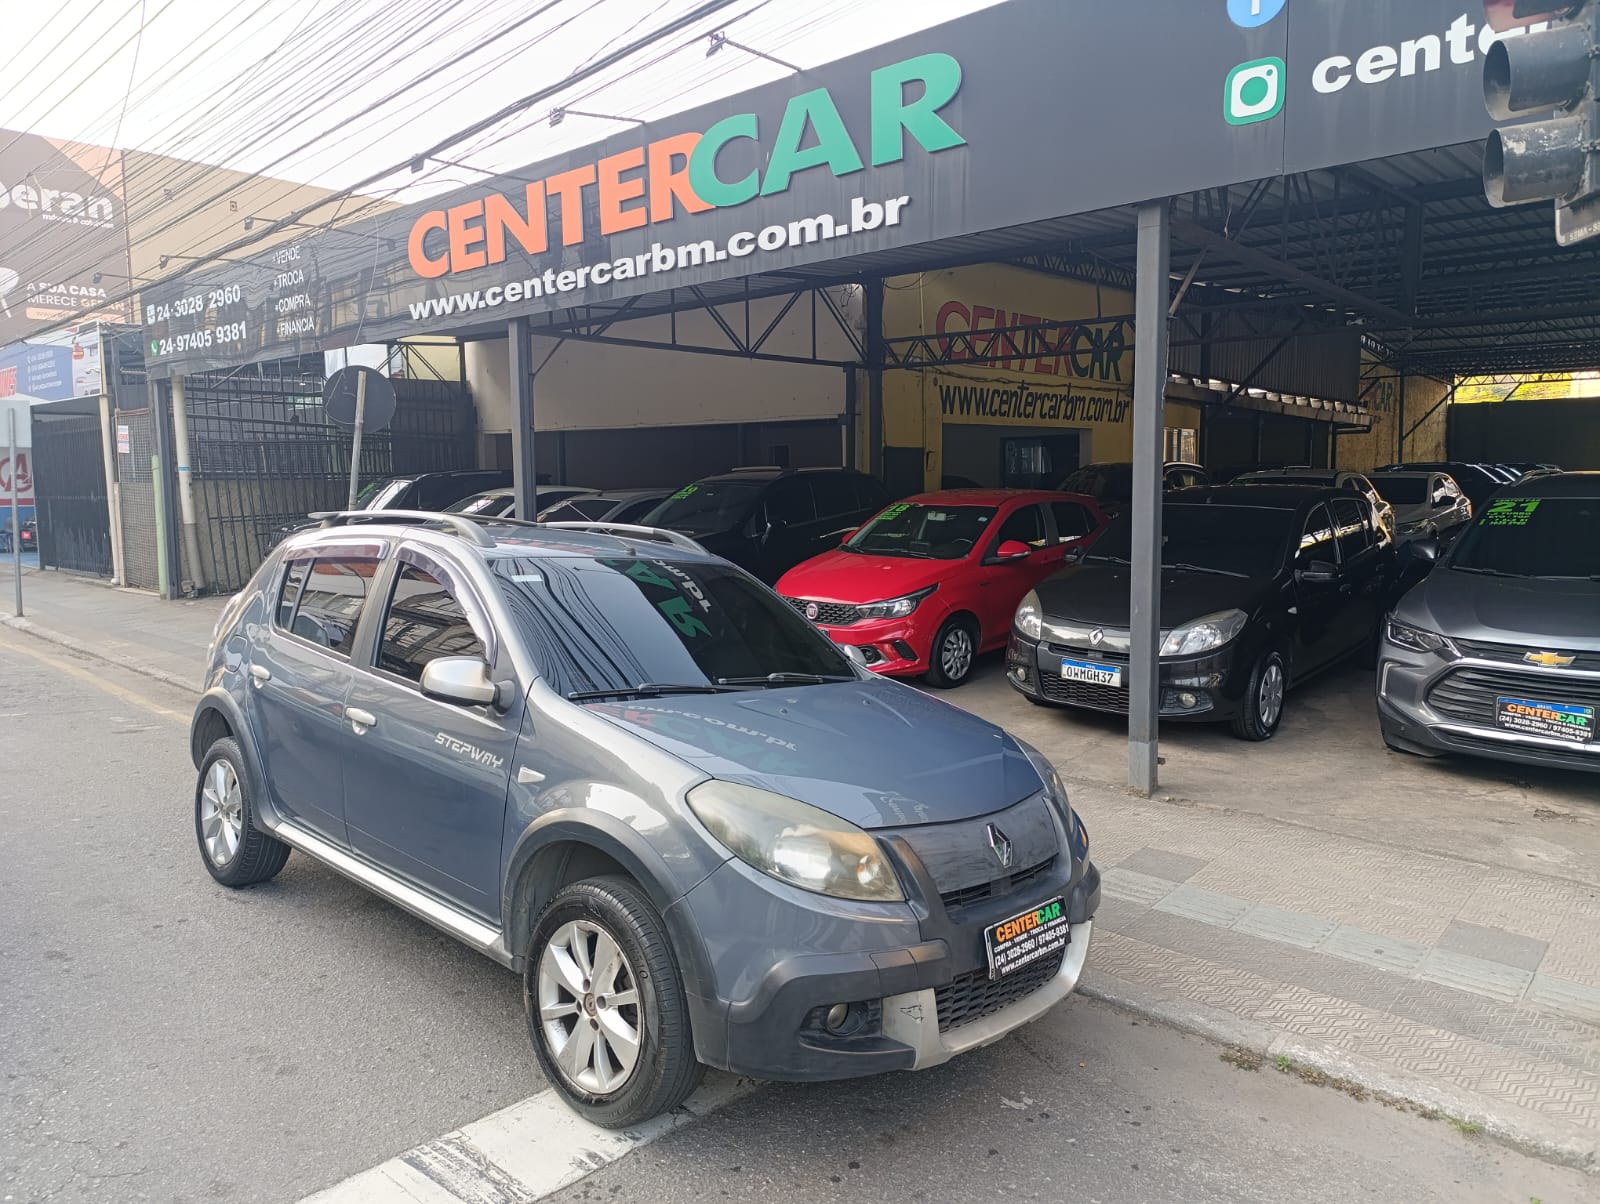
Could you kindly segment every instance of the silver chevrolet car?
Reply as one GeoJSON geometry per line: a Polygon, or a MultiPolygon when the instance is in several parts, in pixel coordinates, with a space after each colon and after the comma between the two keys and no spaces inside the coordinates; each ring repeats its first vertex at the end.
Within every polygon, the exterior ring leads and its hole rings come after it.
{"type": "Polygon", "coordinates": [[[1387,618],[1377,671],[1377,707],[1384,740],[1394,750],[1427,755],[1465,753],[1546,766],[1600,771],[1600,741],[1596,717],[1600,707],[1600,471],[1528,477],[1497,492],[1429,576],[1406,595],[1387,618]]]}
{"type": "Polygon", "coordinates": [[[707,1065],[767,1079],[829,1079],[932,1066],[1035,1019],[1073,989],[1084,964],[1100,888],[1085,832],[1048,761],[998,727],[909,687],[871,675],[757,579],[679,534],[615,524],[544,525],[455,515],[364,512],[328,516],[282,543],[221,615],[192,729],[196,830],[203,866],[223,887],[245,887],[274,877],[294,850],[348,877],[522,975],[531,1041],[547,1078],[584,1116],[612,1128],[632,1125],[680,1103],[707,1065]]]}

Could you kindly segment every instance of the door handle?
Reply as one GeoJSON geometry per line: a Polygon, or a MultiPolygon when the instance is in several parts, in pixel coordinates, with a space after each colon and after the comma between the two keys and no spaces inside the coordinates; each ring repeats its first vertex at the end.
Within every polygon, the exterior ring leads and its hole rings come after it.
{"type": "Polygon", "coordinates": [[[372,713],[362,709],[346,707],[345,716],[351,723],[355,734],[360,735],[375,726],[377,719],[372,713]]]}
{"type": "Polygon", "coordinates": [[[249,669],[249,673],[254,685],[259,688],[272,678],[271,672],[264,666],[252,664],[249,669]]]}

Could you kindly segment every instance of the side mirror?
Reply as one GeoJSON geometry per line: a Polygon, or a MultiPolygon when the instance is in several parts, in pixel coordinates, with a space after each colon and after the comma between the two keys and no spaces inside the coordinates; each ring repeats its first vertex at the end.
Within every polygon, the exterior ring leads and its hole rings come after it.
{"type": "Polygon", "coordinates": [[[1000,543],[993,558],[997,562],[1014,562],[1026,559],[1032,553],[1033,549],[1029,544],[1016,540],[1007,540],[1000,543]]]}
{"type": "Polygon", "coordinates": [[[1330,562],[1318,560],[1313,560],[1297,572],[1297,580],[1309,584],[1322,584],[1331,583],[1337,580],[1338,572],[1337,566],[1330,562]]]}
{"type": "Polygon", "coordinates": [[[1412,541],[1407,545],[1411,557],[1415,560],[1430,564],[1434,563],[1438,560],[1439,550],[1438,540],[1434,537],[1430,537],[1412,541]]]}
{"type": "Polygon", "coordinates": [[[1082,562],[1086,553],[1086,549],[1081,543],[1069,548],[1066,552],[1064,558],[1065,563],[1076,564],[1082,562]]]}
{"type": "Polygon", "coordinates": [[[490,678],[487,664],[482,658],[471,656],[438,657],[425,665],[421,679],[421,690],[425,696],[442,701],[463,705],[489,705],[497,702],[500,692],[498,686],[490,678]]]}

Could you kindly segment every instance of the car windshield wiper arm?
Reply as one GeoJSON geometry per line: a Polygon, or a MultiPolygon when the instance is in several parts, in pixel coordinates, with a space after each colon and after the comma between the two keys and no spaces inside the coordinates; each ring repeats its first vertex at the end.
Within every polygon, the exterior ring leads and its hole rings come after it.
{"type": "Polygon", "coordinates": [[[573,692],[566,695],[569,701],[593,700],[602,698],[635,696],[652,697],[682,694],[714,694],[733,691],[736,687],[726,682],[717,684],[705,683],[642,683],[629,687],[620,687],[573,692]]]}
{"type": "Polygon", "coordinates": [[[1183,562],[1164,564],[1164,568],[1238,577],[1245,577],[1245,574],[1212,566],[1183,562]]]}
{"type": "Polygon", "coordinates": [[[1084,562],[1106,562],[1123,565],[1128,565],[1132,562],[1123,557],[1102,553],[1098,554],[1089,554],[1084,557],[1084,562]]]}
{"type": "Polygon", "coordinates": [[[1527,577],[1527,574],[1519,574],[1491,568],[1475,566],[1455,565],[1448,566],[1454,571],[1508,578],[1518,578],[1527,577]]]}
{"type": "Polygon", "coordinates": [[[823,684],[856,680],[853,675],[798,672],[775,672],[766,675],[724,678],[717,679],[718,685],[724,687],[735,687],[756,685],[775,686],[794,684],[823,684]]]}

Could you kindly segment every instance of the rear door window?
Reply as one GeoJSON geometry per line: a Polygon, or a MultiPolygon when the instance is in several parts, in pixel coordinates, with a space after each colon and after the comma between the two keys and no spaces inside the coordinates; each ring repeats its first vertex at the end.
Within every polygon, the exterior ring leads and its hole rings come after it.
{"type": "Polygon", "coordinates": [[[1373,537],[1368,520],[1367,507],[1358,499],[1341,497],[1330,502],[1342,562],[1347,565],[1353,562],[1373,546],[1373,537]]]}
{"type": "Polygon", "coordinates": [[[1056,534],[1059,542],[1064,542],[1090,534],[1094,527],[1093,518],[1087,508],[1078,503],[1066,502],[1053,502],[1050,507],[1056,526],[1056,534]]]}
{"type": "Polygon", "coordinates": [[[351,654],[356,630],[380,562],[375,552],[371,556],[341,553],[322,555],[311,561],[289,628],[293,634],[346,658],[351,654]]]}

